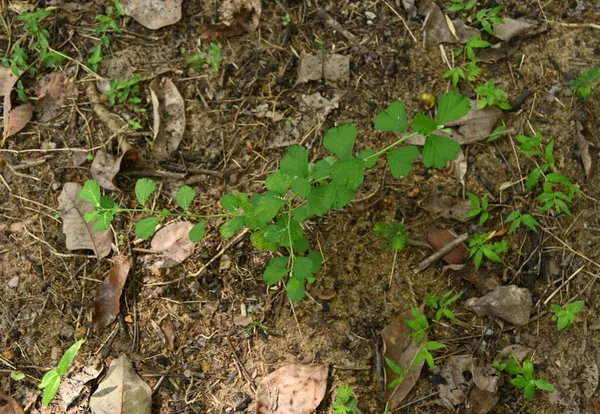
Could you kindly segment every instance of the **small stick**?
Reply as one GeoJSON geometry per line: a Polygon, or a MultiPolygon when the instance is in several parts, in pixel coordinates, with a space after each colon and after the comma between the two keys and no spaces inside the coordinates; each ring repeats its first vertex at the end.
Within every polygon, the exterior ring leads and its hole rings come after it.
{"type": "Polygon", "coordinates": [[[322,8],[319,8],[318,12],[318,16],[332,29],[337,31],[341,34],[350,42],[356,45],[358,42],[355,36],[347,30],[338,22],[326,11],[322,8]]]}
{"type": "Polygon", "coordinates": [[[417,274],[425,269],[430,265],[442,257],[465,241],[468,237],[468,233],[465,233],[433,254],[416,265],[412,270],[417,274]]]}

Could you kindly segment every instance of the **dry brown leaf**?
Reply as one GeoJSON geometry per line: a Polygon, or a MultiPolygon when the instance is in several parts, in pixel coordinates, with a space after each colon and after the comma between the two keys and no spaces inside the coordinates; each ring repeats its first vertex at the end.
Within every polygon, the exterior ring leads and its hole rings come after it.
{"type": "Polygon", "coordinates": [[[494,362],[513,362],[511,356],[513,356],[518,362],[522,362],[532,351],[532,349],[528,347],[517,344],[513,344],[505,347],[499,351],[494,359],[494,362]]]}
{"type": "Polygon", "coordinates": [[[124,354],[112,361],[106,376],[98,386],[97,390],[90,398],[89,406],[93,414],[127,414],[131,413],[142,414],[150,414],[152,411],[152,391],[149,385],[144,382],[135,372],[131,363],[124,354]]]}
{"type": "Polygon", "coordinates": [[[576,130],[576,140],[577,144],[584,168],[585,173],[588,180],[593,176],[596,170],[598,161],[598,150],[589,144],[591,135],[589,131],[577,120],[575,124],[576,130]]]}
{"type": "Polygon", "coordinates": [[[77,362],[76,361],[69,371],[69,375],[62,377],[59,390],[60,400],[60,405],[64,413],[68,412],[68,408],[82,393],[88,382],[96,378],[101,374],[103,365],[98,355],[84,365],[77,362]]]}
{"type": "Polygon", "coordinates": [[[160,327],[165,339],[165,346],[167,349],[172,351],[175,350],[175,337],[174,328],[172,322],[168,319],[164,319],[161,324],[160,327]]]}
{"type": "Polygon", "coordinates": [[[441,217],[458,220],[464,222],[469,221],[465,217],[467,213],[471,210],[471,206],[469,200],[465,200],[460,198],[440,194],[436,194],[419,202],[419,206],[425,210],[430,212],[433,219],[441,217]]]}
{"type": "Polygon", "coordinates": [[[499,278],[486,269],[481,269],[476,270],[472,261],[465,264],[450,265],[443,267],[443,273],[449,271],[451,276],[461,277],[474,285],[480,294],[484,295],[492,291],[502,284],[499,278]]]}
{"type": "MultiPolygon", "coordinates": [[[[383,360],[386,387],[385,389],[384,400],[389,403],[388,407],[390,411],[394,411],[406,397],[419,379],[424,362],[423,360],[418,366],[414,367],[413,362],[415,355],[422,349],[422,345],[417,345],[414,339],[411,335],[412,331],[405,321],[414,318],[410,310],[401,313],[389,324],[382,330],[381,334],[384,342],[383,355],[391,360],[404,370],[407,370],[406,375],[401,383],[393,389],[387,388],[387,384],[393,381],[397,377],[388,365],[383,360]]],[[[423,343],[428,340],[425,336],[423,343]]]]}
{"type": "Polygon", "coordinates": [[[210,24],[205,26],[201,29],[200,38],[212,40],[221,37],[231,37],[238,36],[255,31],[258,27],[261,13],[261,0],[225,0],[220,3],[219,14],[221,23],[217,24],[210,24]]]}
{"type": "Polygon", "coordinates": [[[465,412],[467,414],[486,414],[496,405],[499,400],[499,396],[495,393],[483,390],[482,390],[476,386],[471,389],[468,398],[468,406],[465,412]]]}
{"type": "Polygon", "coordinates": [[[337,83],[343,83],[349,81],[350,71],[350,63],[349,56],[337,54],[326,54],[322,51],[315,53],[301,53],[298,69],[298,77],[295,85],[312,81],[319,81],[323,79],[330,82],[337,83]]]}
{"type": "Polygon", "coordinates": [[[440,374],[445,381],[438,384],[439,396],[442,404],[451,411],[455,411],[455,407],[464,403],[469,387],[470,382],[465,379],[463,372],[470,371],[472,363],[472,356],[450,356],[441,370],[440,374]]]}
{"type": "Polygon", "coordinates": [[[120,299],[123,287],[125,284],[131,266],[130,258],[122,256],[116,256],[109,273],[102,284],[98,288],[95,299],[93,321],[94,325],[104,328],[113,322],[120,311],[120,299]]]}
{"type": "Polygon", "coordinates": [[[63,111],[63,107],[67,105],[73,100],[77,98],[79,91],[76,84],[67,76],[59,72],[55,72],[47,75],[42,78],[35,87],[36,94],[39,98],[35,108],[38,115],[39,122],[45,123],[59,116],[63,111]]]}
{"type": "Polygon", "coordinates": [[[424,16],[426,21],[424,26],[425,40],[425,47],[431,47],[443,43],[459,43],[464,44],[470,38],[478,33],[478,31],[466,25],[463,19],[459,18],[451,21],[455,34],[450,30],[444,14],[436,3],[432,0],[422,0],[419,13],[424,16]]]}
{"type": "MultiPolygon", "coordinates": [[[[456,239],[457,237],[447,230],[433,227],[435,228],[430,229],[427,237],[427,241],[433,248],[436,252],[441,249],[456,239]]],[[[459,264],[466,263],[469,258],[469,252],[462,243],[444,256],[443,259],[447,264],[459,264]]]]}
{"type": "Polygon", "coordinates": [[[167,159],[173,151],[177,150],[180,142],[183,137],[186,122],[185,117],[185,106],[183,98],[174,84],[170,79],[166,78],[159,79],[157,78],[150,83],[150,88],[153,106],[154,122],[154,135],[153,150],[156,158],[160,160],[167,159]]]}
{"type": "Polygon", "coordinates": [[[23,410],[17,402],[17,401],[10,397],[5,395],[0,392],[0,414],[24,414],[23,410]]]}
{"type": "Polygon", "coordinates": [[[176,24],[181,18],[182,0],[123,0],[123,8],[125,15],[130,16],[144,27],[152,30],[156,30],[168,25],[176,24]]]}
{"type": "Polygon", "coordinates": [[[503,115],[502,110],[496,107],[487,107],[483,109],[477,109],[477,101],[471,100],[471,110],[464,116],[454,121],[448,123],[444,126],[449,127],[459,126],[459,128],[453,130],[452,139],[462,145],[471,144],[488,138],[497,122],[503,115]]]}
{"type": "Polygon", "coordinates": [[[260,382],[256,392],[256,414],[309,414],[314,412],[324,398],[327,386],[328,368],[327,364],[319,365],[305,365],[295,364],[282,367],[271,373],[260,382]]]}
{"type": "Polygon", "coordinates": [[[158,231],[154,236],[151,242],[151,249],[156,251],[161,252],[160,259],[151,266],[153,268],[166,268],[173,267],[181,263],[191,255],[194,249],[194,245],[189,238],[189,232],[194,224],[187,222],[176,222],[168,225],[158,231]]]}
{"type": "Polygon", "coordinates": [[[98,183],[102,187],[114,191],[119,190],[114,180],[119,172],[126,171],[130,169],[143,168],[144,164],[136,149],[132,148],[128,148],[121,156],[116,157],[101,150],[98,150],[95,155],[90,170],[92,176],[98,183]]]}
{"type": "Polygon", "coordinates": [[[86,224],[83,218],[85,214],[94,210],[94,207],[89,203],[84,201],[79,198],[79,193],[82,187],[76,183],[69,182],[64,184],[62,192],[58,198],[59,204],[58,209],[62,212],[63,228],[63,232],[66,237],[66,247],[70,250],[79,250],[84,249],[93,250],[98,257],[102,258],[108,255],[111,250],[111,236],[109,230],[97,232],[93,230],[94,221],[86,224]]]}
{"type": "MultiPolygon", "coordinates": [[[[23,104],[11,109],[8,113],[8,117],[5,119],[5,126],[8,118],[8,131],[5,137],[9,137],[14,135],[21,131],[27,124],[31,119],[33,112],[33,108],[31,104],[27,103],[28,104],[23,104]]],[[[9,96],[8,94],[5,98],[5,107],[7,104],[7,99],[9,96]]]]}
{"type": "Polygon", "coordinates": [[[18,78],[12,71],[9,67],[0,66],[0,97],[6,96],[10,94],[15,83],[17,82],[18,78]]]}
{"type": "Polygon", "coordinates": [[[531,32],[539,26],[536,22],[523,20],[519,19],[520,20],[504,17],[503,18],[504,23],[500,24],[496,23],[492,25],[493,31],[494,36],[504,41],[508,41],[516,37],[520,37],[526,34],[531,32]]]}
{"type": "Polygon", "coordinates": [[[480,298],[470,298],[465,302],[465,306],[476,313],[479,317],[488,316],[496,316],[509,322],[516,325],[525,325],[529,320],[533,304],[531,294],[529,290],[525,288],[520,288],[514,285],[500,287],[480,298]]]}

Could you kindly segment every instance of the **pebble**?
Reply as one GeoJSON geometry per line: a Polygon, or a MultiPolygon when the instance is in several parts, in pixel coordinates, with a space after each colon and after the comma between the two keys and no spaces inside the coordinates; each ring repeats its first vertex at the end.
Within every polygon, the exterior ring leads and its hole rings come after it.
{"type": "Polygon", "coordinates": [[[366,11],[365,14],[366,19],[369,20],[374,20],[376,18],[376,14],[372,13],[374,12],[366,11]]]}
{"type": "Polygon", "coordinates": [[[19,284],[19,277],[17,276],[15,276],[9,280],[7,284],[9,288],[17,288],[19,284]]]}

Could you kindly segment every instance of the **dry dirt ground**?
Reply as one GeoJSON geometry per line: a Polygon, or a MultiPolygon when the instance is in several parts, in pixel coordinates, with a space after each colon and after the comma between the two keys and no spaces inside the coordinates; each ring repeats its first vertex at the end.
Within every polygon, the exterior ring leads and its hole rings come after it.
{"type": "MultiPolygon", "coordinates": [[[[231,243],[220,240],[217,223],[209,225],[206,237],[182,265],[152,273],[141,260],[150,245],[135,240],[135,217],[127,215],[114,226],[114,250],[131,257],[134,264],[121,299],[121,314],[107,330],[89,330],[95,291],[110,269],[111,259],[98,260],[87,251],[67,251],[60,218],[55,216],[63,183],[84,182],[90,178],[90,161],[74,167],[75,149],[101,148],[118,155],[117,143],[92,110],[84,89],[96,79],[69,61],[63,69],[75,77],[81,95],[61,116],[45,124],[34,118],[23,131],[7,140],[0,152],[3,179],[0,185],[0,389],[32,412],[42,409],[38,382],[76,338],[88,336],[75,364],[79,367],[96,363],[107,367],[111,360],[124,352],[153,391],[153,412],[167,413],[255,412],[254,393],[260,380],[275,368],[292,363],[329,363],[328,392],[316,412],[329,414],[336,387],[351,384],[364,413],[384,413],[380,331],[411,304],[423,304],[427,294],[441,294],[451,289],[465,292],[454,308],[458,322],[436,325],[432,337],[448,347],[435,355],[438,367],[451,355],[472,355],[492,361],[497,351],[512,343],[530,347],[537,374],[565,390],[569,398],[538,392],[531,402],[505,381],[493,413],[597,412],[598,330],[597,279],[600,275],[600,191],[596,174],[587,179],[575,137],[577,120],[587,128],[591,145],[597,145],[600,132],[598,93],[585,105],[568,88],[568,82],[600,61],[600,30],[582,23],[600,24],[600,7],[592,1],[479,1],[481,7],[505,6],[503,16],[529,19],[547,26],[547,30],[521,41],[512,56],[484,65],[480,80],[494,78],[512,100],[526,91],[531,93],[516,109],[503,115],[509,134],[492,143],[481,142],[464,147],[468,166],[464,189],[449,169],[431,170],[418,163],[405,179],[393,179],[383,162],[369,172],[355,202],[343,210],[306,223],[311,242],[321,250],[325,260],[307,299],[292,306],[282,289],[268,289],[261,276],[271,253],[254,250],[246,234],[231,243]],[[431,250],[413,245],[393,256],[371,232],[375,222],[397,219],[405,223],[412,239],[420,240],[435,226],[472,234],[477,224],[432,217],[418,202],[437,193],[464,197],[464,190],[490,198],[491,219],[478,232],[500,230],[511,205],[533,210],[534,196],[519,184],[500,190],[501,184],[519,182],[533,165],[515,151],[515,136],[541,130],[545,143],[554,140],[557,168],[579,185],[585,195],[571,203],[572,216],[535,213],[543,228],[538,235],[522,229],[510,236],[510,249],[501,262],[482,265],[504,282],[531,288],[534,306],[529,324],[517,328],[494,317],[479,318],[462,304],[478,294],[469,282],[443,274],[441,261],[416,274],[410,268],[431,254],[431,250]],[[575,326],[559,332],[550,317],[549,303],[563,304],[573,300],[586,300],[575,326]],[[28,376],[19,382],[9,379],[11,370],[21,370],[28,376]],[[563,86],[555,101],[545,99],[551,87],[563,86]],[[256,323],[243,327],[250,310],[256,323]],[[191,277],[216,256],[199,276],[191,277]],[[577,15],[578,4],[586,9],[577,15]],[[591,383],[591,393],[582,390],[591,383]]],[[[358,127],[357,149],[382,148],[395,138],[372,130],[373,117],[395,99],[404,100],[409,116],[423,110],[422,93],[438,96],[450,89],[439,47],[424,48],[421,16],[408,18],[400,1],[331,1],[320,4],[359,41],[358,47],[322,21],[314,1],[263,1],[258,30],[241,36],[214,40],[222,49],[222,69],[216,73],[188,67],[180,49],[197,50],[201,28],[217,18],[215,2],[185,1],[182,21],[153,32],[129,18],[120,21],[125,32],[113,35],[109,55],[127,54],[129,74],[144,74],[143,105],[152,111],[147,85],[156,73],[171,78],[185,99],[187,126],[177,154],[161,164],[152,158],[150,125],[126,138],[148,161],[150,170],[176,174],[152,177],[162,185],[158,202],[168,207],[173,190],[188,180],[199,195],[193,206],[218,213],[217,200],[231,190],[250,194],[263,190],[264,180],[285,153],[281,142],[306,144],[312,158],[325,154],[321,141],[326,129],[352,120],[358,127]],[[299,54],[323,49],[350,56],[350,81],[338,85],[320,81],[296,84],[299,54]],[[326,113],[302,109],[302,96],[317,93],[340,102],[326,113]],[[285,117],[277,121],[256,113],[262,104],[285,117]],[[281,18],[287,11],[292,22],[284,28],[281,18]],[[397,14],[406,17],[414,41],[397,14]],[[364,12],[373,12],[376,18],[369,22],[364,12]]],[[[59,7],[44,24],[51,34],[51,46],[85,64],[94,18],[108,4],[97,0],[70,14],[59,7]]],[[[398,412],[439,413],[450,411],[437,403],[440,373],[426,369],[398,412]]],[[[13,41],[23,35],[23,25],[4,0],[0,33],[1,51],[13,41]]],[[[134,205],[133,177],[120,174],[118,201],[134,205]]],[[[98,385],[92,380],[69,412],[87,412],[87,399],[98,385]]],[[[24,88],[31,96],[41,72],[23,77],[24,88]]],[[[112,109],[117,116],[129,116],[131,111],[124,106],[112,109]]],[[[462,81],[461,92],[475,98],[472,87],[462,81]]],[[[57,405],[47,412],[62,412],[57,405]]]]}

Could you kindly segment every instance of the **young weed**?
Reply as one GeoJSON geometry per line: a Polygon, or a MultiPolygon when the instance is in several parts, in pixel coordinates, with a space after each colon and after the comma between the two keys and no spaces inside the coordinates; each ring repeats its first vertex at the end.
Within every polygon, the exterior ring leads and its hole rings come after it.
{"type": "Polygon", "coordinates": [[[502,261],[500,255],[508,251],[508,239],[505,239],[500,242],[491,243],[487,243],[490,237],[490,233],[482,234],[475,233],[468,241],[470,249],[470,257],[473,257],[475,268],[479,269],[482,260],[484,256],[494,262],[501,263],[502,261]]]}
{"type": "Polygon", "coordinates": [[[538,232],[537,228],[541,225],[535,218],[528,214],[524,214],[519,210],[515,210],[505,219],[506,223],[511,223],[509,230],[509,234],[513,233],[518,229],[521,224],[523,224],[534,232],[538,232]]]}
{"type": "Polygon", "coordinates": [[[192,55],[187,58],[187,63],[193,68],[199,69],[205,64],[207,64],[211,73],[215,73],[220,70],[221,62],[221,51],[220,47],[216,44],[211,42],[209,48],[209,52],[201,52],[192,55]]]}
{"type": "Polygon", "coordinates": [[[56,369],[51,370],[46,373],[42,379],[41,383],[37,387],[44,390],[43,397],[43,405],[46,406],[49,404],[56,394],[60,385],[61,376],[65,375],[75,358],[81,346],[86,341],[82,339],[73,344],[63,355],[56,369]]]}
{"type": "Polygon", "coordinates": [[[469,219],[479,216],[479,226],[481,226],[487,221],[489,217],[488,206],[488,200],[485,194],[480,201],[477,196],[469,192],[466,193],[470,201],[471,205],[471,210],[466,214],[465,218],[469,219]]]}
{"type": "Polygon", "coordinates": [[[529,360],[525,360],[522,365],[518,363],[515,357],[511,355],[512,362],[502,363],[493,363],[496,370],[500,372],[504,371],[513,377],[510,381],[510,383],[519,389],[523,390],[525,398],[529,400],[533,399],[536,389],[547,391],[554,391],[554,385],[547,381],[542,379],[536,379],[534,375],[534,368],[533,363],[529,360]]]}
{"type": "Polygon", "coordinates": [[[394,250],[399,250],[409,245],[409,237],[405,233],[405,224],[398,222],[377,222],[373,229],[374,234],[383,239],[390,248],[394,250]]]}
{"type": "Polygon", "coordinates": [[[467,17],[471,12],[474,8],[478,0],[467,0],[465,4],[465,0],[449,0],[452,4],[447,10],[447,12],[451,12],[462,13],[463,17],[467,17]]]}
{"type": "Polygon", "coordinates": [[[474,90],[479,96],[478,104],[477,105],[478,109],[482,109],[488,106],[496,106],[503,110],[507,110],[511,109],[511,105],[507,101],[507,92],[501,89],[497,89],[494,81],[490,79],[486,83],[479,86],[474,90]]]}
{"type": "Polygon", "coordinates": [[[584,306],[584,301],[577,301],[566,305],[562,309],[559,305],[553,304],[550,309],[556,314],[552,316],[552,320],[557,320],[557,327],[559,331],[573,324],[576,320],[576,315],[584,306]]]}
{"type": "Polygon", "coordinates": [[[450,69],[444,73],[443,78],[451,78],[452,85],[456,87],[457,86],[460,79],[466,79],[465,73],[463,69],[462,68],[457,66],[457,67],[450,69]]]}
{"type": "Polygon", "coordinates": [[[332,405],[335,414],[361,414],[361,410],[357,408],[358,403],[358,399],[354,396],[352,387],[348,386],[340,386],[337,390],[335,400],[332,405]]]}
{"type": "Polygon", "coordinates": [[[434,361],[433,356],[430,351],[445,348],[445,345],[439,342],[433,341],[428,341],[423,343],[426,333],[430,328],[429,322],[424,314],[414,307],[411,307],[411,313],[415,319],[406,321],[413,332],[411,335],[415,338],[415,342],[418,344],[422,343],[423,348],[415,355],[412,366],[417,367],[424,359],[430,368],[430,369],[434,369],[434,361]]]}
{"type": "Polygon", "coordinates": [[[113,79],[110,84],[110,89],[104,93],[109,96],[109,102],[111,105],[122,104],[129,104],[133,106],[139,105],[142,101],[138,95],[140,91],[139,83],[144,79],[138,75],[134,77],[123,81],[117,79],[113,79]]]}
{"type": "Polygon", "coordinates": [[[448,308],[452,304],[462,296],[462,291],[452,296],[454,290],[450,290],[441,297],[437,296],[427,295],[427,299],[426,306],[430,307],[435,310],[437,310],[435,319],[439,322],[443,317],[445,317],[452,321],[456,320],[454,313],[448,308]]]}
{"type": "Polygon", "coordinates": [[[591,96],[594,84],[600,81],[600,72],[599,67],[596,66],[583,73],[574,80],[570,82],[570,89],[576,91],[579,96],[584,102],[588,101],[591,96]]]}
{"type": "Polygon", "coordinates": [[[103,48],[107,50],[110,46],[110,39],[108,36],[109,33],[121,33],[122,31],[115,19],[125,16],[123,7],[119,0],[112,0],[114,8],[109,6],[106,10],[104,14],[96,15],[95,20],[99,22],[94,31],[95,35],[99,35],[99,43],[92,49],[90,58],[88,59],[87,64],[90,69],[95,72],[98,70],[98,65],[103,61],[103,48]]]}
{"type": "Polygon", "coordinates": [[[281,19],[282,21],[282,25],[283,27],[287,27],[291,22],[291,18],[289,14],[289,13],[286,12],[282,17],[281,19]]]}
{"type": "Polygon", "coordinates": [[[480,24],[482,27],[488,34],[493,35],[493,31],[492,24],[504,24],[504,22],[498,15],[502,10],[504,6],[497,6],[497,7],[490,9],[485,8],[480,10],[476,13],[475,18],[476,23],[480,24]]]}

